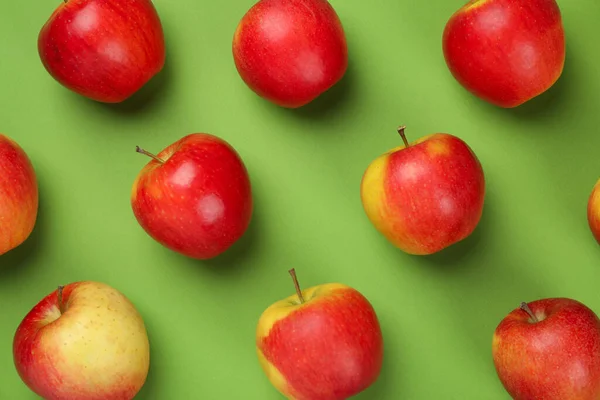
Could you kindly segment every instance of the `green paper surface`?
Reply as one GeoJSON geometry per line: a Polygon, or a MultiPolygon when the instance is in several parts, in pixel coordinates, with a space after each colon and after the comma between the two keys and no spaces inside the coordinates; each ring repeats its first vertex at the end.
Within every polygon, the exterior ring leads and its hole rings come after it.
{"type": "Polygon", "coordinates": [[[586,214],[588,196],[599,175],[600,84],[597,21],[600,5],[593,0],[560,1],[566,33],[567,57],[563,75],[550,91],[517,109],[503,110],[473,97],[455,82],[444,63],[440,42],[445,22],[464,1],[331,1],[346,29],[351,64],[344,80],[312,104],[297,110],[286,110],[262,100],[243,84],[232,61],[231,42],[237,23],[254,1],[231,0],[224,2],[154,0],[165,30],[168,54],[164,71],[130,101],[116,106],[92,102],[63,88],[45,72],[37,54],[37,33],[59,2],[4,2],[0,16],[0,131],[15,139],[28,153],[37,171],[40,188],[40,211],[35,231],[24,245],[0,258],[0,399],[36,399],[17,376],[11,353],[14,331],[27,312],[58,285],[80,280],[100,280],[118,289],[131,299],[145,318],[151,343],[151,371],[138,399],[215,399],[274,400],[283,398],[270,384],[258,364],[254,344],[257,318],[270,304],[295,292],[287,269],[294,267],[303,288],[332,281],[351,285],[369,298],[380,318],[385,344],[384,367],[377,382],[357,398],[362,400],[509,399],[496,376],[491,357],[492,334],[499,321],[522,301],[562,296],[578,299],[599,313],[599,249],[588,228],[586,214]],[[243,239],[220,258],[206,262],[191,260],[165,249],[146,235],[134,218],[129,201],[132,182],[148,159],[134,152],[136,144],[155,153],[186,134],[205,131],[225,139],[237,149],[250,172],[256,208],[251,225],[243,239]],[[406,255],[387,242],[367,220],[360,201],[359,186],[364,169],[378,155],[402,143],[395,128],[404,123],[409,141],[433,132],[448,132],[465,140],[479,157],[486,175],[487,192],[482,221],[469,239],[429,258],[406,255]]]}

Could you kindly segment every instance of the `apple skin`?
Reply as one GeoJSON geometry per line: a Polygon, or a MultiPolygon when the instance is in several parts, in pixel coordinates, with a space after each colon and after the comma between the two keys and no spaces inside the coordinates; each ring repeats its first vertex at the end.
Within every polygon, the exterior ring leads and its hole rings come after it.
{"type": "Polygon", "coordinates": [[[140,89],[153,77],[162,70],[165,62],[165,45],[162,25],[155,8],[150,0],[69,0],[65,3],[61,3],[43,26],[38,37],[38,52],[43,65],[47,71],[54,79],[65,87],[85,97],[104,103],[118,103],[127,99],[140,89]]]}
{"type": "Polygon", "coordinates": [[[587,209],[587,215],[589,227],[596,241],[600,244],[600,180],[598,180],[594,186],[588,200],[587,209]]]}
{"type": "Polygon", "coordinates": [[[505,108],[517,107],[548,90],[561,76],[565,61],[565,35],[560,10],[555,0],[475,0],[468,3],[455,12],[448,20],[443,33],[443,52],[447,66],[454,77],[463,87],[476,96],[495,105],[505,108]]]}
{"type": "Polygon", "coordinates": [[[331,4],[325,0],[260,0],[245,14],[239,23],[235,32],[232,46],[235,65],[242,79],[249,88],[261,97],[285,108],[298,108],[309,103],[340,81],[346,73],[348,62],[348,52],[346,38],[340,19],[331,4]]]}
{"type": "Polygon", "coordinates": [[[443,132],[422,137],[408,146],[402,145],[383,154],[377,158],[367,167],[361,182],[361,200],[367,217],[377,230],[386,237],[388,241],[406,253],[414,255],[427,255],[435,253],[470,236],[477,226],[482,216],[485,194],[485,179],[482,167],[476,156],[466,143],[458,137],[443,132]]]}
{"type": "Polygon", "coordinates": [[[383,357],[383,341],[381,329],[374,309],[365,297],[356,290],[342,284],[332,283],[316,286],[302,291],[305,302],[301,305],[298,296],[294,295],[273,304],[264,311],[259,320],[256,333],[257,353],[261,367],[274,387],[289,400],[344,400],[363,391],[376,381],[380,373],[383,357]]]}
{"type": "Polygon", "coordinates": [[[61,313],[59,290],[53,291],[32,308],[19,325],[14,336],[13,349],[14,364],[21,379],[36,394],[47,400],[132,400],[144,384],[149,370],[149,342],[143,319],[134,306],[122,293],[103,283],[88,281],[70,283],[62,289],[62,309],[61,313]]]}
{"type": "Polygon", "coordinates": [[[0,231],[0,256],[19,246],[29,237],[37,221],[39,196],[37,178],[34,168],[26,152],[13,139],[0,133],[0,220],[2,224],[0,231]]]}
{"type": "Polygon", "coordinates": [[[518,308],[509,313],[500,323],[494,332],[492,346],[493,361],[499,378],[504,387],[514,400],[565,400],[569,399],[586,400],[596,400],[600,398],[600,321],[594,312],[578,301],[567,298],[549,298],[528,303],[529,308],[540,322],[534,322],[526,311],[518,308]]]}
{"type": "Polygon", "coordinates": [[[239,155],[233,147],[225,141],[213,135],[204,133],[195,133],[186,136],[168,146],[157,155],[165,164],[153,159],[140,171],[133,185],[131,196],[131,204],[135,217],[144,230],[153,238],[167,248],[192,258],[199,259],[213,258],[223,253],[244,234],[251,220],[253,209],[253,204],[251,184],[247,170],[239,155]]]}

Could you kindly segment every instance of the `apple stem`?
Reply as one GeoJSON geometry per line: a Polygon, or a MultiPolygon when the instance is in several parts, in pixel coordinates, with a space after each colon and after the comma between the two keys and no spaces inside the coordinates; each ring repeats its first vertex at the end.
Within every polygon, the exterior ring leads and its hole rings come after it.
{"type": "Polygon", "coordinates": [[[162,164],[166,163],[165,162],[164,160],[153,154],[143,149],[138,146],[136,146],[136,152],[146,155],[152,158],[162,164]]]}
{"type": "Polygon", "coordinates": [[[62,286],[58,286],[58,305],[60,313],[62,314],[64,313],[63,294],[63,290],[64,286],[60,285],[62,286]]]}
{"type": "Polygon", "coordinates": [[[405,132],[406,126],[403,125],[403,126],[398,127],[397,130],[403,140],[405,147],[409,147],[409,143],[406,137],[405,132]]]}
{"type": "Polygon", "coordinates": [[[534,323],[540,322],[539,321],[530,308],[525,302],[522,302],[520,308],[526,312],[530,317],[534,323]]]}
{"type": "Polygon", "coordinates": [[[303,304],[305,301],[303,297],[297,277],[294,268],[292,268],[289,272],[292,277],[293,281],[295,286],[296,292],[299,298],[301,304],[303,304]]]}

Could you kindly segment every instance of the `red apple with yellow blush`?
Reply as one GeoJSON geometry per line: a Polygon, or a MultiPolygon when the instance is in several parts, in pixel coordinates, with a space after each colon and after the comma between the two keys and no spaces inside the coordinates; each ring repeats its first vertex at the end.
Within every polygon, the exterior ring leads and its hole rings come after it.
{"type": "Polygon", "coordinates": [[[463,87],[476,96],[495,105],[506,108],[516,107],[547,91],[560,77],[564,67],[566,50],[564,29],[560,10],[556,0],[472,0],[465,4],[450,17],[444,29],[442,40],[443,53],[448,68],[453,76],[463,87]]]}
{"type": "Polygon", "coordinates": [[[256,346],[260,365],[272,385],[289,400],[345,400],[366,390],[378,379],[382,367],[383,353],[383,337],[376,313],[368,300],[355,289],[339,283],[320,284],[301,291],[294,268],[291,273],[297,293],[274,303],[263,312],[259,319],[256,332],[256,346]]]}
{"type": "Polygon", "coordinates": [[[151,157],[135,179],[131,194],[131,205],[135,216],[141,227],[155,240],[171,250],[192,258],[201,259],[213,258],[223,253],[242,237],[250,223],[253,207],[251,184],[247,170],[237,151],[225,140],[207,133],[195,133],[186,136],[169,145],[156,155],[138,147],[137,151],[151,157]]]}
{"type": "Polygon", "coordinates": [[[482,216],[485,193],[485,181],[483,169],[476,155],[463,140],[450,134],[438,133],[422,137],[412,143],[408,143],[404,125],[397,130],[405,143],[381,155],[369,164],[362,178],[360,190],[363,207],[368,218],[377,230],[395,246],[407,253],[415,255],[429,255],[440,251],[470,236],[477,226],[482,216]]]}
{"type": "Polygon", "coordinates": [[[6,135],[0,134],[0,253],[2,255],[19,246],[29,238],[37,222],[39,196],[36,173],[29,157],[22,147],[14,140],[6,135]]]}
{"type": "Polygon", "coordinates": [[[38,52],[43,65],[49,74],[63,86],[83,96],[100,102],[117,103],[126,100],[140,89],[151,79],[163,69],[166,55],[164,36],[160,18],[151,0],[63,0],[58,6],[41,29],[38,39],[38,52]]]}
{"type": "Polygon", "coordinates": [[[327,0],[260,0],[251,7],[240,21],[234,35],[232,47],[234,62],[238,72],[245,84],[258,95],[280,106],[288,108],[297,108],[309,103],[339,82],[346,73],[348,62],[348,50],[343,26],[335,10],[327,0]]]}
{"type": "Polygon", "coordinates": [[[515,400],[596,400],[600,398],[600,321],[595,313],[587,306],[578,301],[567,298],[547,298],[523,304],[505,316],[494,331],[492,343],[492,356],[498,377],[509,395],[515,400]]]}

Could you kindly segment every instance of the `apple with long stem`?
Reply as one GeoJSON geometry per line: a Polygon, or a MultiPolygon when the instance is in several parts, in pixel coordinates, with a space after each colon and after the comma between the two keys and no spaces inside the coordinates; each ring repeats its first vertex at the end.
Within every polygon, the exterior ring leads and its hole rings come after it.
{"type": "Polygon", "coordinates": [[[37,219],[39,198],[37,178],[35,170],[31,161],[24,149],[14,140],[6,135],[0,134],[0,219],[1,223],[0,230],[0,255],[4,254],[20,245],[29,238],[35,226],[37,219]]]}
{"type": "Polygon", "coordinates": [[[92,400],[109,399],[132,400],[145,383],[149,369],[150,359],[150,346],[143,318],[129,299],[116,289],[100,282],[84,281],[61,286],[44,298],[27,313],[15,332],[13,346],[14,363],[19,376],[29,389],[46,400],[92,400]]]}
{"type": "Polygon", "coordinates": [[[600,396],[600,321],[597,316],[590,308],[578,301],[567,298],[547,298],[528,303],[523,302],[520,306],[509,313],[500,323],[494,332],[492,344],[492,355],[497,374],[506,391],[516,400],[563,400],[567,399],[588,400],[597,400],[600,396]]]}
{"type": "Polygon", "coordinates": [[[441,133],[427,135],[409,144],[405,134],[405,125],[397,129],[405,145],[396,147],[379,156],[369,164],[362,178],[360,190],[362,204],[369,221],[392,244],[407,253],[417,255],[426,255],[438,252],[470,236],[478,225],[483,212],[485,193],[485,179],[483,169],[477,157],[470,147],[461,139],[453,135],[441,133]]]}
{"type": "Polygon", "coordinates": [[[228,142],[211,134],[195,133],[186,136],[169,145],[156,155],[137,146],[137,152],[148,156],[152,159],[144,166],[134,181],[131,194],[131,205],[136,219],[147,234],[167,248],[192,258],[201,259],[213,258],[225,252],[244,235],[251,221],[253,206],[251,184],[248,172],[239,154],[228,142]]]}
{"type": "Polygon", "coordinates": [[[55,10],[41,29],[38,39],[38,52],[43,65],[47,71],[54,79],[65,87],[83,96],[100,102],[117,103],[126,100],[139,90],[163,68],[166,56],[163,28],[158,14],[151,0],[64,0],[55,10]]]}
{"type": "Polygon", "coordinates": [[[259,319],[256,334],[256,346],[260,365],[272,385],[287,398],[297,400],[344,400],[365,390],[376,382],[382,368],[383,352],[383,338],[377,315],[368,300],[355,289],[339,283],[324,284],[301,290],[294,270],[290,271],[296,290],[295,294],[273,304],[265,310],[259,319]]]}

